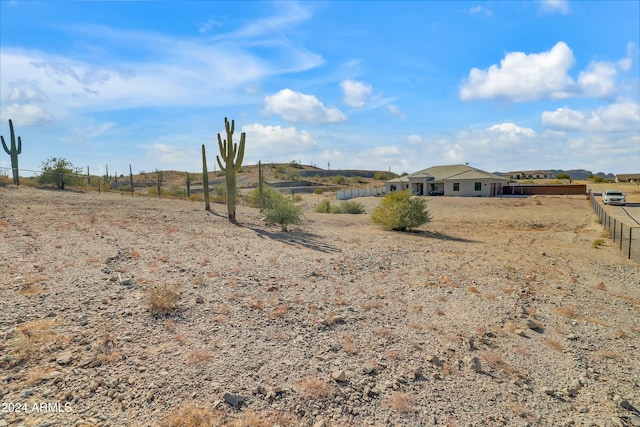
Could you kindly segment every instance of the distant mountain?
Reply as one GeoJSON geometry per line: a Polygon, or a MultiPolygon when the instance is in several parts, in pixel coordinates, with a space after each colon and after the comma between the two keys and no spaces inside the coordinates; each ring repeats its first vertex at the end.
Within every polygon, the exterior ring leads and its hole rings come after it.
{"type": "Polygon", "coordinates": [[[565,173],[573,179],[579,180],[583,180],[588,179],[590,175],[599,176],[606,180],[611,179],[611,180],[615,179],[615,174],[600,172],[594,173],[590,171],[581,169],[574,169],[570,170],[548,170],[555,176],[560,173],[565,173]]]}

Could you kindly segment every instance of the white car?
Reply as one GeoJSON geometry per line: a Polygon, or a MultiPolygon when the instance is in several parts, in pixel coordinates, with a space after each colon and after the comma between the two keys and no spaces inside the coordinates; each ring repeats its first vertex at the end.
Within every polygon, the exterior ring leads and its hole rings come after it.
{"type": "Polygon", "coordinates": [[[619,190],[606,190],[603,194],[603,202],[604,204],[625,206],[626,202],[626,197],[624,193],[619,190]]]}

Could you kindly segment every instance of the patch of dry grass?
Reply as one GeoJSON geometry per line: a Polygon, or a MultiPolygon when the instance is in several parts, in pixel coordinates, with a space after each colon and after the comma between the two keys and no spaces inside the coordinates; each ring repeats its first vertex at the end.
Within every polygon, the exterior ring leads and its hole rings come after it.
{"type": "Polygon", "coordinates": [[[333,390],[320,378],[312,376],[307,376],[295,382],[296,389],[299,393],[308,398],[315,399],[322,399],[330,396],[333,394],[333,390]]]}
{"type": "Polygon", "coordinates": [[[577,316],[576,312],[572,309],[567,307],[557,307],[555,311],[559,314],[563,316],[573,318],[577,317],[577,316]]]}
{"type": "Polygon", "coordinates": [[[148,291],[150,309],[153,314],[167,314],[173,312],[178,308],[180,296],[179,289],[177,286],[160,285],[162,286],[151,287],[148,291]]]}
{"type": "Polygon", "coordinates": [[[559,352],[563,352],[564,348],[558,341],[551,339],[544,339],[543,342],[545,345],[559,352]]]}
{"type": "Polygon", "coordinates": [[[187,363],[193,365],[197,365],[204,364],[212,359],[212,356],[207,349],[197,349],[189,354],[187,357],[187,363]]]}
{"type": "Polygon", "coordinates": [[[202,405],[194,404],[189,404],[183,406],[171,413],[160,423],[160,427],[205,427],[222,425],[224,418],[221,412],[214,412],[202,405]]]}
{"type": "Polygon", "coordinates": [[[409,394],[403,392],[395,391],[389,396],[388,401],[388,405],[394,410],[401,413],[410,413],[417,412],[417,408],[414,407],[415,398],[409,394]]]}

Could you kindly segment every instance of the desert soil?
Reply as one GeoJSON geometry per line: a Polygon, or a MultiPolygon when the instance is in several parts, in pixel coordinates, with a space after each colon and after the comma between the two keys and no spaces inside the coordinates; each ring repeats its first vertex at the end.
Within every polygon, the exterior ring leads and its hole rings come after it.
{"type": "Polygon", "coordinates": [[[0,190],[0,426],[146,426],[195,424],[197,410],[216,425],[385,426],[640,426],[640,269],[605,238],[585,197],[537,197],[525,199],[434,198],[427,201],[434,220],[412,233],[387,232],[370,224],[369,214],[380,199],[362,198],[367,215],[319,214],[312,211],[320,196],[305,198],[305,221],[288,232],[262,223],[257,209],[239,206],[237,226],[227,222],[224,205],[215,204],[209,214],[200,202],[6,186],[0,190]],[[176,308],[161,309],[174,296],[178,297],[176,308]]]}

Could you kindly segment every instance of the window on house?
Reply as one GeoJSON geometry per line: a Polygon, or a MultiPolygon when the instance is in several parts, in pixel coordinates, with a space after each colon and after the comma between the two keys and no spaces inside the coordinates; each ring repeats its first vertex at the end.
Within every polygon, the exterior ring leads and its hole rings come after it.
{"type": "Polygon", "coordinates": [[[481,182],[475,182],[475,191],[481,191],[481,182]]]}
{"type": "Polygon", "coordinates": [[[459,186],[460,188],[460,184],[458,183],[453,183],[453,191],[458,191],[460,190],[459,186]]]}

